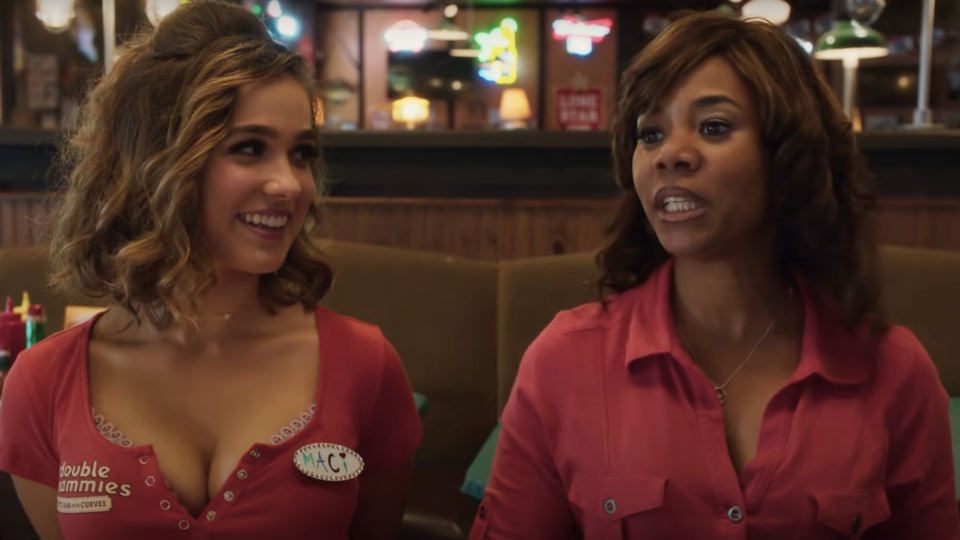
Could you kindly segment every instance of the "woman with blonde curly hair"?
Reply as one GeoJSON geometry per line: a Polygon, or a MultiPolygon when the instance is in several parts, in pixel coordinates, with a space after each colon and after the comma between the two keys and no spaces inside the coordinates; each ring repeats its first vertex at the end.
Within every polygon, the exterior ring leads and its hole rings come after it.
{"type": "Polygon", "coordinates": [[[333,270],[310,238],[318,223],[316,196],[321,171],[314,108],[317,101],[314,73],[306,61],[273,40],[263,21],[239,6],[213,0],[194,0],[122,46],[113,69],[91,89],[64,153],[66,176],[51,252],[54,282],[67,292],[106,299],[111,308],[91,321],[50,337],[22,354],[6,380],[0,424],[0,469],[10,473],[25,510],[43,540],[309,538],[385,539],[395,537],[403,514],[414,452],[423,434],[407,378],[397,354],[378,329],[316,306],[331,286],[333,270]]]}
{"type": "Polygon", "coordinates": [[[681,16],[640,53],[624,73],[612,148],[622,200],[599,258],[607,300],[560,313],[527,350],[505,409],[490,481],[472,531],[471,540],[639,539],[960,539],[947,395],[925,350],[909,330],[885,322],[880,308],[877,252],[871,219],[874,200],[852,128],[816,66],[793,38],[767,22],[742,20],[715,11],[681,16]]]}

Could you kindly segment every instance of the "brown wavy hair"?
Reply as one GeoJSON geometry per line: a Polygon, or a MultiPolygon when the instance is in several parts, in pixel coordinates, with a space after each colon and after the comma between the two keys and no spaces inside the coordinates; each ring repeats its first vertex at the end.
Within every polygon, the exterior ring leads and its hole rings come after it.
{"type": "MultiPolygon", "coordinates": [[[[196,299],[215,284],[213,268],[201,234],[200,174],[212,150],[227,136],[239,87],[260,80],[289,76],[302,83],[315,110],[318,96],[315,73],[307,61],[276,42],[262,20],[242,7],[217,0],[195,0],[176,9],[155,28],[148,28],[131,37],[117,52],[115,65],[90,88],[59,159],[65,182],[55,201],[57,218],[51,241],[52,284],[65,292],[103,298],[127,310],[140,322],[144,317],[161,329],[179,320],[191,320],[198,308],[196,299]]],[[[309,310],[325,295],[332,283],[333,269],[311,238],[321,219],[317,201],[311,203],[305,224],[278,272],[259,277],[259,301],[269,311],[299,303],[309,310]]],[[[322,163],[317,157],[310,163],[318,188],[321,184],[322,163]]]]}
{"type": "Polygon", "coordinates": [[[718,11],[684,12],[635,57],[623,74],[613,136],[614,175],[623,192],[614,216],[607,229],[607,241],[596,257],[602,273],[599,281],[600,293],[621,292],[642,284],[652,272],[670,257],[658,240],[642,208],[633,183],[632,160],[638,139],[637,120],[708,58],[722,57],[737,71],[756,96],[764,151],[769,156],[768,203],[777,241],[777,256],[782,267],[797,270],[836,302],[844,320],[851,328],[867,320],[875,331],[883,330],[876,242],[873,219],[876,198],[851,125],[817,66],[796,40],[774,26],[762,21],[745,21],[718,11]]]}

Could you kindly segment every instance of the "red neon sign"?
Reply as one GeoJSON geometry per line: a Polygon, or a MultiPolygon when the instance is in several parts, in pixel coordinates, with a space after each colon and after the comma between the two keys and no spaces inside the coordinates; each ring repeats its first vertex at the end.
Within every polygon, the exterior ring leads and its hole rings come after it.
{"type": "Polygon", "coordinates": [[[612,19],[608,18],[591,20],[585,20],[579,17],[569,16],[565,16],[553,22],[553,38],[559,40],[565,40],[572,37],[588,38],[594,43],[599,43],[610,33],[613,23],[612,19]]]}

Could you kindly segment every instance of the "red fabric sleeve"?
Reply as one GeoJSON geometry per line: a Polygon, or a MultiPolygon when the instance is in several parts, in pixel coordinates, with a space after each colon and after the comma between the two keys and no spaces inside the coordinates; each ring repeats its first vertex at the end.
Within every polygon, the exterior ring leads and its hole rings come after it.
{"type": "Polygon", "coordinates": [[[396,351],[385,338],[382,338],[382,361],[380,365],[379,381],[373,385],[374,393],[370,398],[374,401],[369,416],[360,435],[361,448],[359,452],[364,461],[364,472],[374,474],[388,470],[410,460],[422,440],[423,431],[411,388],[403,365],[396,351]]]}
{"type": "Polygon", "coordinates": [[[896,396],[892,398],[894,417],[889,421],[891,442],[886,483],[887,493],[891,514],[890,519],[867,531],[863,538],[873,540],[895,540],[909,538],[932,540],[960,540],[960,516],[957,505],[949,412],[949,398],[940,381],[936,367],[921,344],[914,337],[912,350],[905,350],[904,354],[910,358],[904,365],[907,371],[903,373],[904,381],[896,396]]]}
{"type": "Polygon", "coordinates": [[[54,432],[55,420],[54,400],[46,393],[42,392],[44,377],[51,378],[51,369],[44,369],[49,363],[43,355],[57,352],[47,347],[37,346],[21,353],[5,380],[0,405],[0,469],[12,475],[43,484],[56,489],[58,482],[59,455],[56,449],[54,432]]]}
{"type": "Polygon", "coordinates": [[[511,394],[502,415],[502,424],[488,484],[469,536],[469,540],[564,540],[574,536],[576,528],[565,488],[554,461],[552,447],[541,409],[543,404],[541,398],[546,384],[543,374],[552,372],[549,362],[570,349],[558,337],[555,325],[551,324],[530,346],[522,359],[511,394]]]}

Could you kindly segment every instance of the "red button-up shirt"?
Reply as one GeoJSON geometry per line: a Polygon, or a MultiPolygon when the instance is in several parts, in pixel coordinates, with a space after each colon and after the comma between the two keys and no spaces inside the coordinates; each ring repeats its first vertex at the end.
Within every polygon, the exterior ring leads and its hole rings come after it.
{"type": "Polygon", "coordinates": [[[20,355],[5,384],[0,417],[0,470],[57,489],[60,527],[66,540],[242,540],[319,538],[345,540],[356,508],[360,479],[408,462],[422,438],[422,429],[406,375],[398,355],[377,328],[317,307],[316,314],[320,345],[318,395],[315,411],[303,428],[278,444],[253,443],[219,493],[198,516],[192,517],[162,480],[161,467],[151,446],[122,447],[106,439],[96,426],[91,411],[88,386],[87,351],[93,321],[49,337],[20,355]],[[336,482],[318,480],[301,473],[293,461],[298,449],[314,443],[334,443],[355,450],[365,462],[360,477],[336,482]]]}
{"type": "Polygon", "coordinates": [[[947,395],[927,354],[910,330],[895,326],[876,342],[845,331],[829,301],[801,282],[805,311],[801,359],[793,377],[774,395],[763,414],[757,453],[739,479],[728,453],[722,409],[713,388],[684,349],[674,324],[670,299],[673,263],[665,264],[641,286],[613,298],[604,312],[596,303],[560,313],[526,352],[505,411],[489,484],[472,529],[471,540],[565,540],[577,535],[587,540],[637,539],[741,539],[814,540],[846,538],[960,540],[960,520],[955,492],[947,395]]]}

